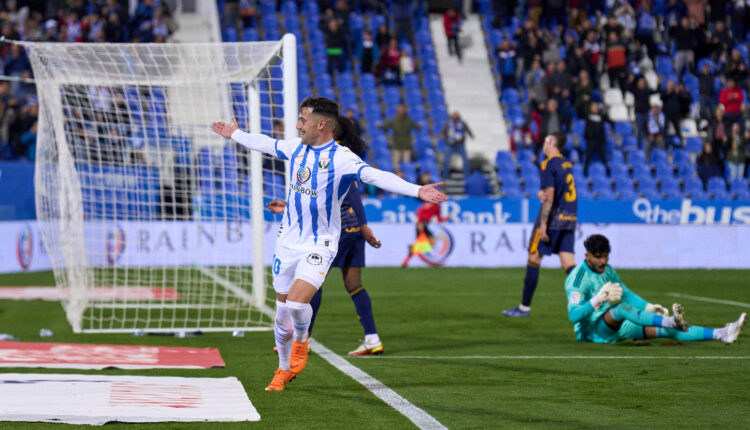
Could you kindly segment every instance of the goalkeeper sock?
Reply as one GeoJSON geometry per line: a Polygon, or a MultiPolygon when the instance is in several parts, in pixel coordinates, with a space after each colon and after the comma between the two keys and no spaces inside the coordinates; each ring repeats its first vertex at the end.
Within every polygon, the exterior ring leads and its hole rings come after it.
{"type": "Polygon", "coordinates": [[[369,295],[362,285],[349,294],[354,303],[357,315],[366,335],[371,334],[376,334],[377,332],[372,311],[371,302],[369,295]]]}
{"type": "Polygon", "coordinates": [[[690,326],[687,331],[681,331],[670,328],[656,328],[656,336],[669,338],[682,341],[720,340],[721,333],[720,330],[707,328],[696,326],[690,326]]]}
{"type": "Polygon", "coordinates": [[[290,312],[285,303],[277,301],[276,304],[276,318],[274,328],[274,332],[279,359],[279,368],[288,371],[290,370],[290,359],[292,344],[291,340],[293,327],[292,320],[290,312]]]}
{"type": "Polygon", "coordinates": [[[299,342],[304,342],[308,336],[308,329],[311,321],[312,313],[312,306],[308,303],[303,303],[288,301],[286,303],[290,311],[294,329],[293,340],[299,342]]]}
{"type": "Polygon", "coordinates": [[[318,290],[311,300],[310,304],[312,309],[312,314],[310,323],[308,331],[311,337],[315,320],[322,301],[322,287],[318,289],[318,290]]]}
{"type": "Polygon", "coordinates": [[[535,290],[537,286],[539,273],[539,266],[532,264],[529,262],[526,267],[526,273],[524,279],[524,285],[522,297],[522,304],[525,306],[530,306],[535,290]]]}
{"type": "Polygon", "coordinates": [[[639,310],[625,303],[621,303],[609,309],[610,313],[614,320],[619,321],[628,320],[642,326],[649,326],[670,328],[674,326],[674,317],[663,317],[644,310],[639,310]]]}

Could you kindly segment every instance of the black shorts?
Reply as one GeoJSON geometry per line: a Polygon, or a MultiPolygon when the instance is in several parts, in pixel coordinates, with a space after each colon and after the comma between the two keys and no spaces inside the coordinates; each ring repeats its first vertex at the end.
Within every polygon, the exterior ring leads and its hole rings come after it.
{"type": "Polygon", "coordinates": [[[535,224],[529,244],[529,253],[533,254],[538,252],[540,256],[545,256],[562,252],[574,253],[575,234],[575,230],[556,230],[548,229],[547,233],[549,237],[549,242],[545,242],[540,240],[539,226],[535,224]]]}
{"type": "Polygon", "coordinates": [[[336,267],[340,268],[347,267],[365,267],[365,240],[361,233],[343,233],[340,239],[338,252],[332,263],[332,267],[336,267]]]}

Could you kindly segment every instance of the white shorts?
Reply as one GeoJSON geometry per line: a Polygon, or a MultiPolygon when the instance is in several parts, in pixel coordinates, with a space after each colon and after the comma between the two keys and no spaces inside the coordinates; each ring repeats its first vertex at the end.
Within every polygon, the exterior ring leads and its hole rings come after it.
{"type": "Polygon", "coordinates": [[[309,249],[294,249],[281,246],[277,246],[274,254],[272,270],[273,274],[273,285],[276,293],[283,294],[288,294],[292,283],[295,279],[299,279],[308,282],[317,288],[320,288],[325,280],[328,271],[335,256],[335,251],[323,246],[316,247],[309,249]]]}

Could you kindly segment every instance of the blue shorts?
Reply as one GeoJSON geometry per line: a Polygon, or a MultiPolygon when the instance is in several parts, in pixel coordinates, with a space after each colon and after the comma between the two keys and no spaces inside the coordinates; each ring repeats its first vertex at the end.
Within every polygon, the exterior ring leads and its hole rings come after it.
{"type": "Polygon", "coordinates": [[[535,224],[529,244],[529,253],[533,254],[538,252],[540,256],[545,256],[562,252],[574,253],[575,234],[575,230],[554,230],[548,229],[547,233],[550,239],[548,242],[540,241],[539,227],[535,224]]]}
{"type": "Polygon", "coordinates": [[[342,233],[339,243],[339,248],[335,258],[331,266],[340,268],[347,267],[365,267],[365,241],[361,233],[342,233]]]}

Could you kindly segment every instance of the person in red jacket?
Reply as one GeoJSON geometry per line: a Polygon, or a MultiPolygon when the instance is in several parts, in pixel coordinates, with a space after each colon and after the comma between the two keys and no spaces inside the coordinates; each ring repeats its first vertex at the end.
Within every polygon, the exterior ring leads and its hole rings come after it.
{"type": "Polygon", "coordinates": [[[719,95],[719,102],[724,108],[724,120],[726,129],[731,129],[732,124],[738,121],[741,115],[742,107],[744,103],[744,95],[741,89],[737,87],[734,79],[728,77],[726,87],[722,89],[719,95]]]}
{"type": "Polygon", "coordinates": [[[448,43],[449,56],[456,54],[460,62],[462,59],[460,45],[458,41],[458,35],[460,31],[461,19],[460,13],[454,8],[450,8],[443,14],[443,23],[448,43]]]}
{"type": "Polygon", "coordinates": [[[439,222],[444,222],[447,218],[442,217],[440,213],[440,204],[422,204],[417,210],[416,238],[414,243],[410,245],[408,254],[402,263],[402,267],[406,267],[413,256],[421,254],[426,254],[430,252],[435,241],[433,236],[428,227],[428,223],[434,218],[439,222]]]}

